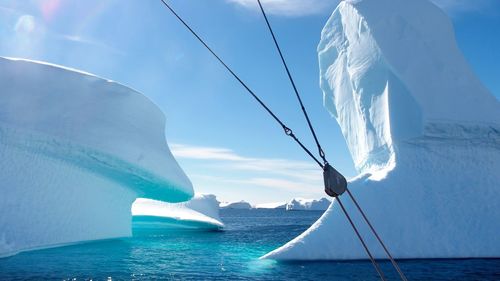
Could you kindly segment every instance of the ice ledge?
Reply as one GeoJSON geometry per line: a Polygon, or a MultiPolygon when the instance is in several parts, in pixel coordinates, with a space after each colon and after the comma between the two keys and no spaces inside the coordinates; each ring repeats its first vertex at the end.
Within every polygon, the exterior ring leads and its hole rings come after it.
{"type": "Polygon", "coordinates": [[[44,135],[40,133],[26,131],[10,128],[0,122],[0,144],[6,147],[4,149],[20,151],[32,154],[38,157],[42,156],[71,165],[108,179],[117,183],[137,194],[138,197],[151,197],[172,202],[181,202],[191,199],[190,195],[182,190],[183,186],[179,186],[172,182],[167,178],[157,175],[133,163],[126,161],[108,153],[101,151],[52,136],[44,135]]]}
{"type": "Polygon", "coordinates": [[[444,120],[434,120],[425,125],[424,136],[427,139],[433,139],[437,140],[441,139],[452,140],[450,139],[459,140],[480,140],[484,143],[500,143],[500,119],[498,123],[489,122],[491,123],[462,122],[460,123],[454,123],[444,120]]]}

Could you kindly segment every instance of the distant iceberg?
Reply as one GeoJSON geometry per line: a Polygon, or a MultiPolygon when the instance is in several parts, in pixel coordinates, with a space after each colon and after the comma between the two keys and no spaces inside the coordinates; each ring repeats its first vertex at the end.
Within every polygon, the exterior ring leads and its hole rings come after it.
{"type": "Polygon", "coordinates": [[[199,194],[189,201],[180,203],[168,203],[155,200],[138,198],[134,203],[132,207],[133,223],[134,230],[157,230],[180,229],[207,230],[221,230],[224,226],[219,215],[219,203],[214,195],[209,195],[199,194]]]}
{"type": "Polygon", "coordinates": [[[165,118],[161,111],[149,100],[141,94],[120,84],[78,71],[45,63],[24,60],[0,58],[0,183],[0,256],[10,255],[21,251],[92,240],[131,236],[131,204],[138,196],[172,202],[188,201],[193,195],[192,185],[171,154],[165,139],[165,118]]]}
{"type": "Polygon", "coordinates": [[[257,209],[286,209],[287,202],[274,202],[272,203],[264,203],[258,204],[254,207],[257,209]]]}
{"type": "Polygon", "coordinates": [[[220,208],[223,209],[251,209],[253,208],[251,204],[243,200],[236,202],[223,202],[220,204],[220,208]]]}
{"type": "MultiPolygon", "coordinates": [[[[326,107],[340,125],[355,164],[360,174],[349,182],[349,186],[395,258],[445,258],[500,257],[500,106],[498,100],[485,88],[474,74],[456,44],[452,24],[444,13],[429,1],[391,0],[347,0],[341,2],[324,27],[318,48],[320,69],[320,80],[326,107]]],[[[265,257],[279,260],[366,259],[366,254],[335,200],[319,220],[305,232],[282,247],[269,253],[265,257]]],[[[349,198],[344,195],[342,199],[376,258],[386,258],[382,249],[361,219],[349,198]]]]}
{"type": "Polygon", "coordinates": [[[285,207],[287,211],[301,210],[310,211],[323,211],[327,210],[331,203],[331,201],[326,198],[322,198],[318,200],[314,199],[294,198],[287,203],[285,207]]]}

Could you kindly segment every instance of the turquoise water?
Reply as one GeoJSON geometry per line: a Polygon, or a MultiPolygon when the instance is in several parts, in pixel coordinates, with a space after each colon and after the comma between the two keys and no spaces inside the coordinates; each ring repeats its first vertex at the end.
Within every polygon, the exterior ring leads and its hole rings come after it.
{"type": "MultiPolygon", "coordinates": [[[[221,210],[221,216],[226,225],[225,231],[217,232],[175,231],[135,232],[134,238],[105,241],[23,253],[12,257],[0,259],[0,280],[190,280],[378,280],[371,263],[365,261],[345,262],[304,262],[282,263],[257,259],[262,255],[286,242],[306,229],[320,216],[322,212],[288,212],[281,210],[221,210]]],[[[500,280],[500,259],[467,259],[465,260],[413,260],[401,261],[400,265],[410,280],[500,280]]],[[[383,262],[382,266],[389,280],[399,280],[388,262],[383,262]]]]}

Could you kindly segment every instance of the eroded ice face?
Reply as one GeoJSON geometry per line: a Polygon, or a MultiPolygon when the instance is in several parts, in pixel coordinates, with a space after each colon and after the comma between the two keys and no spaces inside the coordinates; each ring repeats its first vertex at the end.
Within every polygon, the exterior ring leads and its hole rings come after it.
{"type": "Polygon", "coordinates": [[[375,1],[343,1],[332,15],[323,30],[320,43],[318,47],[320,70],[320,81],[324,96],[324,104],[340,125],[355,164],[359,171],[366,171],[392,165],[397,154],[396,143],[422,136],[428,124],[456,122],[478,123],[491,122],[499,117],[498,102],[481,84],[471,71],[456,45],[452,26],[449,20],[443,12],[427,1],[399,1],[387,0],[375,1]]]}
{"type": "Polygon", "coordinates": [[[141,196],[160,200],[177,202],[187,200],[192,196],[193,190],[191,183],[173,157],[165,140],[165,118],[160,109],[142,94],[120,84],[85,73],[45,63],[0,58],[1,81],[4,87],[1,93],[0,112],[0,129],[2,133],[0,141],[4,143],[9,142],[23,150],[29,150],[34,154],[41,154],[67,163],[118,182],[141,196]]]}
{"type": "Polygon", "coordinates": [[[376,168],[385,167],[394,161],[394,151],[393,144],[396,138],[408,138],[417,136],[421,134],[422,120],[420,108],[412,97],[402,81],[394,74],[371,32],[365,20],[352,6],[341,4],[332,16],[323,31],[322,39],[318,48],[321,74],[321,86],[324,93],[324,102],[326,107],[337,120],[345,137],[356,167],[361,171],[376,168]],[[344,21],[354,21],[360,23],[355,25],[349,24],[344,21]],[[399,106],[404,106],[404,111],[398,111],[399,106]]]}

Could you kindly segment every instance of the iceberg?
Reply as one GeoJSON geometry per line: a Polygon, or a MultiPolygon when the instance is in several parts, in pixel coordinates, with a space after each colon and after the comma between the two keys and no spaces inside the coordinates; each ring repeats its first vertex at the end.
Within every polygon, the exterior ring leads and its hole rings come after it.
{"type": "Polygon", "coordinates": [[[243,200],[236,202],[224,202],[220,203],[220,208],[223,209],[244,209],[249,210],[247,209],[252,209],[252,205],[249,203],[243,200]]]}
{"type": "MultiPolygon", "coordinates": [[[[349,182],[349,187],[395,258],[449,258],[500,257],[500,241],[497,236],[500,225],[500,109],[498,100],[485,88],[474,74],[456,44],[452,24],[444,12],[428,1],[392,0],[347,0],[340,3],[324,27],[318,49],[320,72],[320,85],[324,94],[324,105],[339,124],[359,174],[349,182]]],[[[299,236],[263,257],[280,260],[367,259],[366,254],[335,200],[319,220],[299,236]]],[[[376,258],[386,258],[382,249],[347,196],[340,197],[376,258]]]]}
{"type": "Polygon", "coordinates": [[[326,198],[322,198],[318,200],[314,199],[294,198],[287,203],[285,207],[287,211],[301,210],[310,211],[323,211],[327,210],[331,203],[331,201],[326,198]]]}
{"type": "Polygon", "coordinates": [[[82,72],[46,63],[17,59],[0,58],[0,169],[0,256],[11,255],[22,251],[94,240],[131,236],[131,206],[136,198],[141,197],[173,202],[188,201],[193,195],[192,185],[171,154],[165,139],[165,119],[163,113],[143,95],[123,85],[82,72]]]}
{"type": "Polygon", "coordinates": [[[140,231],[174,229],[214,230],[221,230],[224,226],[219,215],[219,203],[214,195],[196,194],[190,201],[179,203],[168,203],[160,201],[140,198],[135,201],[132,207],[133,223],[133,228],[140,231]]]}
{"type": "Polygon", "coordinates": [[[294,198],[287,202],[282,202],[264,203],[258,204],[254,207],[257,209],[283,209],[289,211],[302,210],[323,211],[327,209],[332,202],[326,198],[322,198],[318,200],[314,199],[294,198]]]}
{"type": "Polygon", "coordinates": [[[285,209],[286,207],[287,202],[274,202],[270,203],[264,203],[258,204],[254,207],[257,209],[285,209]]]}

